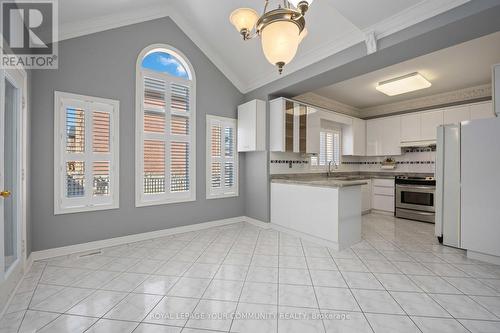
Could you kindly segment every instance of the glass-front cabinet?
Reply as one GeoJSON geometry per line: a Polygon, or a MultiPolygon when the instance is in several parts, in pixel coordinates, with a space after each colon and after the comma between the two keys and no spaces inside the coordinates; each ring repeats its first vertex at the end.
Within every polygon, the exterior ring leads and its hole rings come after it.
{"type": "Polygon", "coordinates": [[[274,152],[289,152],[314,154],[319,152],[309,143],[312,138],[314,133],[320,133],[313,128],[315,121],[315,110],[309,106],[283,98],[279,98],[270,102],[270,149],[274,152]]]}

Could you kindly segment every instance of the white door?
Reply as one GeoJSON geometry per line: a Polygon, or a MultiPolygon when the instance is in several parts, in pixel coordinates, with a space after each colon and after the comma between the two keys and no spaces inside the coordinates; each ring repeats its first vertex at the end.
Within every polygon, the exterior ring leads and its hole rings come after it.
{"type": "Polygon", "coordinates": [[[24,199],[22,174],[24,145],[23,126],[24,119],[23,115],[25,83],[25,75],[19,70],[0,70],[0,244],[0,306],[4,305],[7,299],[19,280],[24,268],[24,255],[22,249],[24,210],[23,205],[24,199]]]}

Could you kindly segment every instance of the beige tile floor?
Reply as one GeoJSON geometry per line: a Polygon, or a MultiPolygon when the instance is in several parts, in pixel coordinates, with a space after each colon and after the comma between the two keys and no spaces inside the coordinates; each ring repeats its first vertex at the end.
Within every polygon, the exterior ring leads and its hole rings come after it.
{"type": "Polygon", "coordinates": [[[379,333],[398,332],[500,332],[500,267],[467,259],[462,251],[439,245],[433,235],[433,225],[397,219],[389,216],[371,214],[363,217],[363,241],[347,250],[335,251],[274,230],[266,230],[244,223],[204,230],[103,249],[101,254],[85,257],[76,255],[37,262],[26,276],[0,324],[0,332],[220,332],[374,332],[379,333]]]}

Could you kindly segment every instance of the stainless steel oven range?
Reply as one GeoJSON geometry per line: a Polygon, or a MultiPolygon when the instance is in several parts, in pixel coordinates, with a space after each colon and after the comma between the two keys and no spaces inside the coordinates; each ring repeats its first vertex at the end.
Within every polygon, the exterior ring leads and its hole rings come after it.
{"type": "Polygon", "coordinates": [[[436,182],[434,177],[419,177],[397,176],[395,182],[396,186],[395,205],[395,217],[426,222],[435,223],[435,194],[436,182]]]}

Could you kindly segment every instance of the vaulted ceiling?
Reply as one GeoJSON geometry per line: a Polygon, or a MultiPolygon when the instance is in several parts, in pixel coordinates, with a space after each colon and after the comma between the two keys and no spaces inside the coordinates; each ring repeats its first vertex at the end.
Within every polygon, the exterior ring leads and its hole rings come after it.
{"type": "MultiPolygon", "coordinates": [[[[264,4],[263,0],[130,0],[65,0],[59,2],[60,10],[60,38],[65,39],[112,28],[166,16],[170,16],[242,93],[248,92],[280,78],[275,68],[266,61],[258,39],[243,42],[227,18],[233,10],[240,7],[251,7],[261,13],[264,4]]],[[[283,75],[289,74],[361,42],[365,41],[367,34],[374,32],[377,38],[382,38],[463,4],[470,0],[330,0],[315,0],[306,16],[307,27],[309,34],[301,45],[296,57],[285,69],[283,75]]],[[[280,0],[270,0],[270,6],[276,7],[280,0]]]]}

